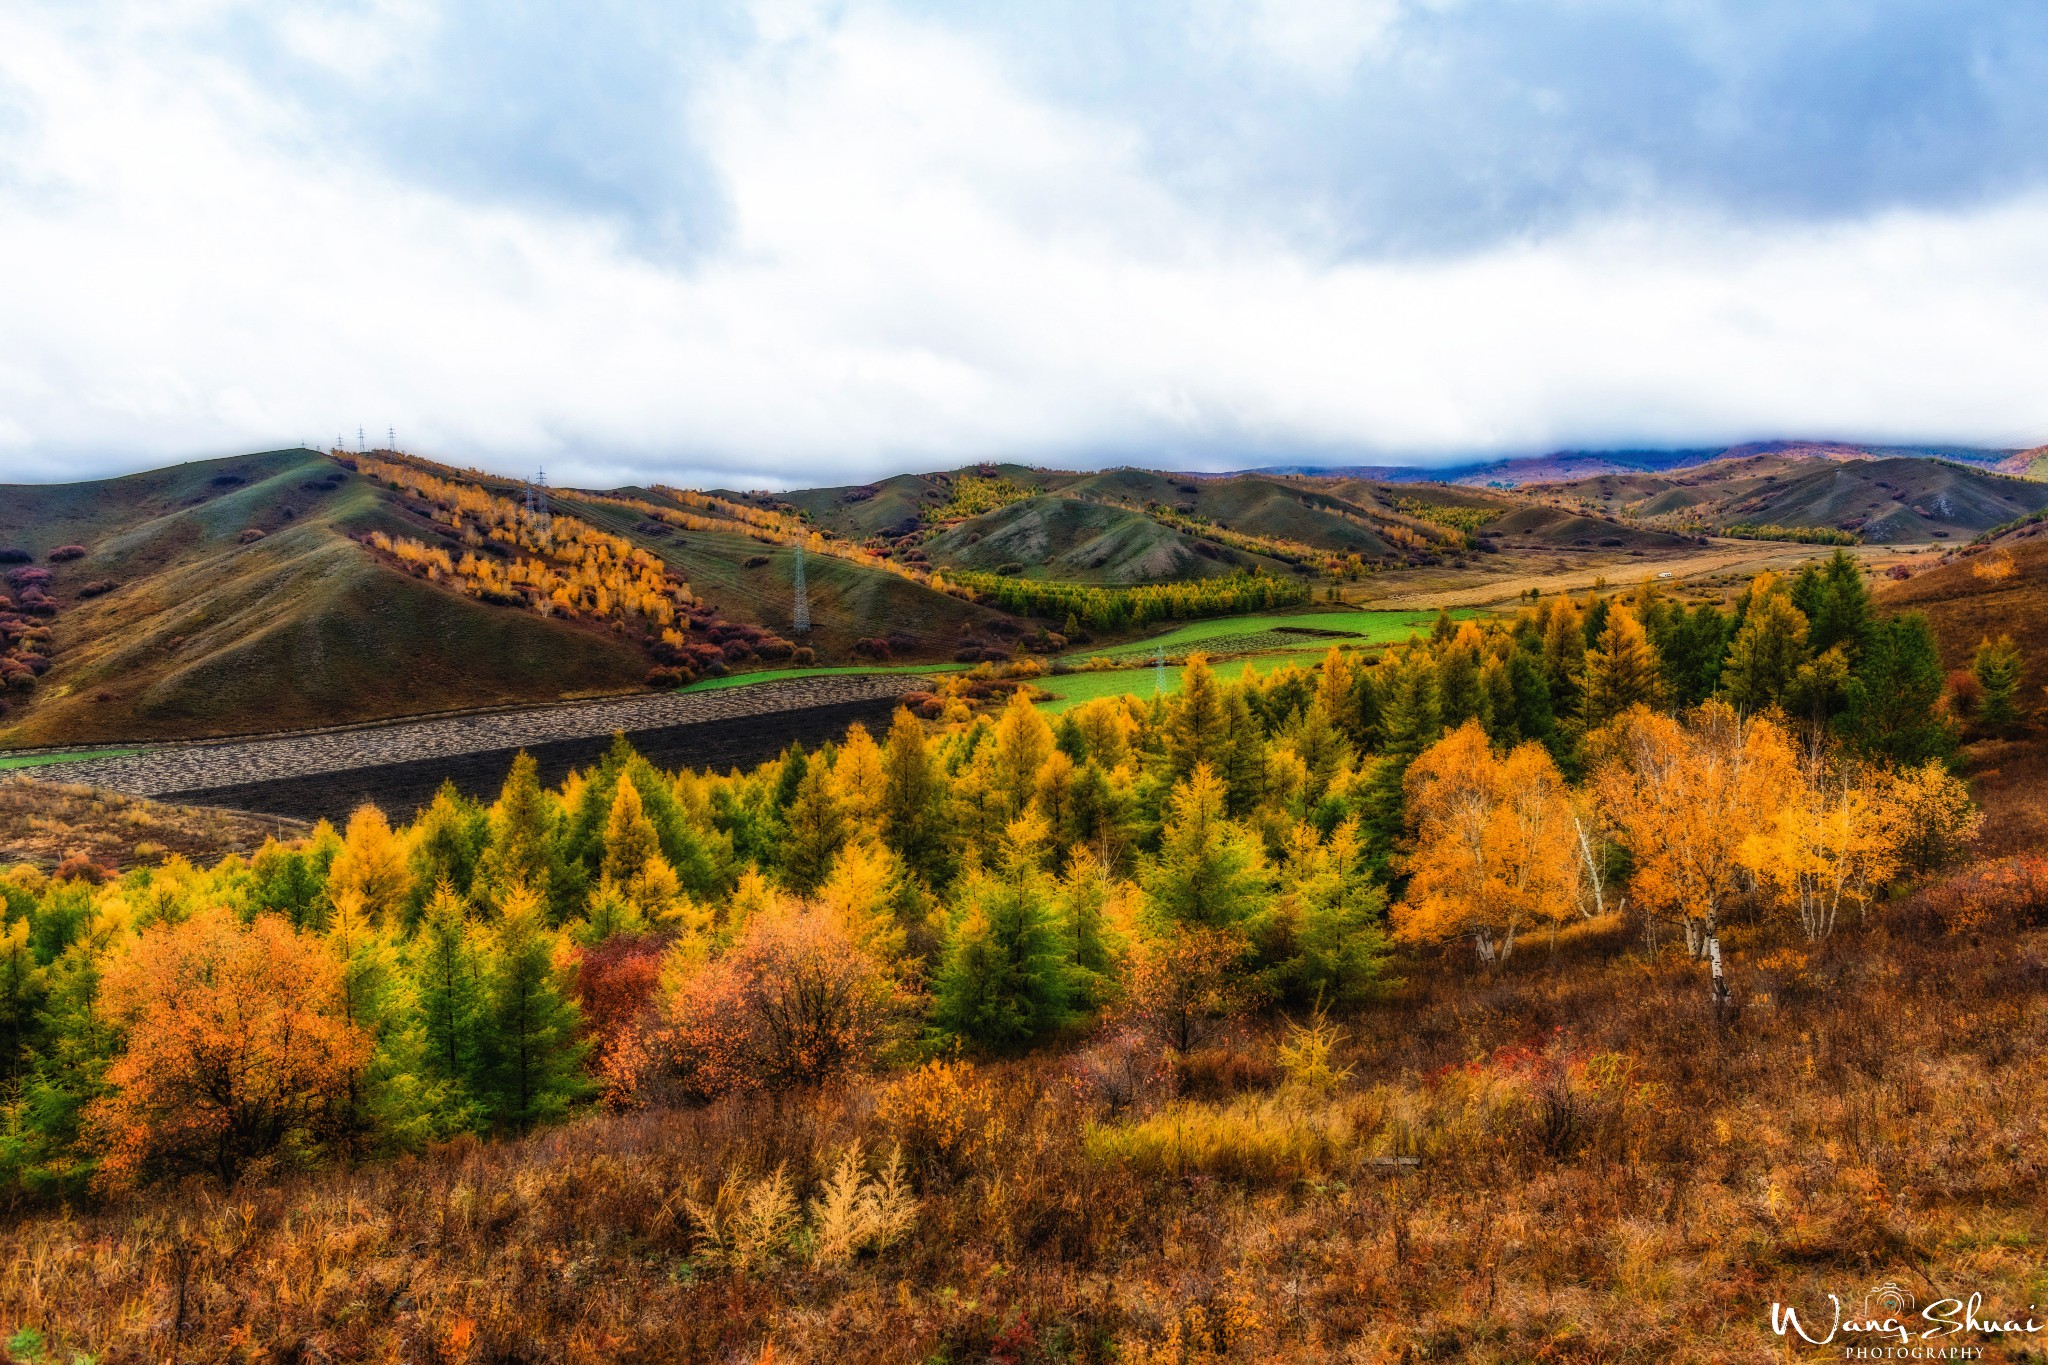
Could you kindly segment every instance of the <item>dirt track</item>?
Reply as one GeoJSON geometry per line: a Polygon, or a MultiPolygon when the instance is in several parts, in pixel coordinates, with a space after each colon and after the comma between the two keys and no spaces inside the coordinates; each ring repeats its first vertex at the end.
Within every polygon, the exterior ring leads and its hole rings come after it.
{"type": "Polygon", "coordinates": [[[701,693],[670,693],[223,743],[168,746],[142,754],[66,764],[50,776],[124,793],[309,818],[341,816],[362,800],[375,800],[394,815],[407,814],[446,777],[477,796],[495,788],[518,749],[534,752],[549,780],[598,755],[614,733],[624,731],[643,752],[666,765],[716,766],[760,760],[796,738],[814,744],[856,721],[886,721],[896,695],[930,684],[916,675],[868,675],[797,679],[701,693]]]}

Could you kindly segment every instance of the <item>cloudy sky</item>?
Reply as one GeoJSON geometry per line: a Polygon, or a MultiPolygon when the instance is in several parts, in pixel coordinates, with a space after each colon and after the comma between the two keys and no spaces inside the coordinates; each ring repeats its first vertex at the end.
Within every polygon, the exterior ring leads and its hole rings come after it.
{"type": "Polygon", "coordinates": [[[1688,445],[1782,434],[2023,446],[2048,440],[2048,7],[2002,0],[1028,0],[740,0],[433,3],[429,0],[10,0],[0,8],[0,481],[65,478],[396,428],[400,446],[450,460],[592,484],[651,478],[750,486],[840,482],[985,458],[1218,469],[1264,463],[1432,462],[1570,446],[1688,445]]]}

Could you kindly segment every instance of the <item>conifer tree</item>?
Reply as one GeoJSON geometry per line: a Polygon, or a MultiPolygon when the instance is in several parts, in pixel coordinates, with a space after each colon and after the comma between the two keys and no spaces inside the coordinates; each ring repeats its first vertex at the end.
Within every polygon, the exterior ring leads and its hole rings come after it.
{"type": "Polygon", "coordinates": [[[1727,652],[1730,624],[1727,617],[1711,603],[1700,603],[1688,612],[1675,607],[1663,615],[1661,626],[1651,634],[1663,666],[1664,695],[1669,704],[1681,709],[1690,709],[1712,696],[1719,686],[1722,662],[1727,652]]]}
{"type": "Polygon", "coordinates": [[[1454,727],[1469,719],[1481,718],[1484,704],[1484,693],[1481,684],[1481,642],[1477,627],[1470,622],[1460,624],[1452,639],[1440,646],[1438,653],[1438,705],[1441,722],[1445,727],[1454,727]]]}
{"type": "Polygon", "coordinates": [[[517,755],[490,815],[490,842],[479,861],[472,891],[481,904],[496,905],[515,887],[524,886],[558,902],[557,885],[564,880],[555,803],[541,785],[537,761],[523,751],[517,755]]]}
{"type": "Polygon", "coordinates": [[[46,990],[46,969],[38,962],[30,946],[31,924],[26,916],[0,927],[0,1079],[4,1079],[7,1094],[15,1093],[29,1060],[28,1052],[38,1038],[38,1016],[46,990]]]}
{"type": "Polygon", "coordinates": [[[1838,548],[1818,575],[1818,586],[1811,609],[1800,603],[1809,618],[1808,648],[1816,655],[1840,644],[1851,663],[1859,656],[1876,623],[1873,600],[1855,558],[1838,548]]]}
{"type": "Polygon", "coordinates": [[[315,928],[324,917],[326,907],[325,873],[310,850],[281,843],[275,839],[268,839],[250,862],[254,884],[253,906],[259,913],[267,911],[284,917],[297,929],[315,928]]]}
{"type": "MultiPolygon", "coordinates": [[[[1232,688],[1227,695],[1223,738],[1209,760],[1226,788],[1228,805],[1233,816],[1248,815],[1265,796],[1265,782],[1267,737],[1241,688],[1232,688]]],[[[1328,753],[1336,755],[1345,738],[1324,724],[1320,733],[1328,753]]]]}
{"type": "Polygon", "coordinates": [[[1264,856],[1253,837],[1227,817],[1222,785],[1206,763],[1198,764],[1188,780],[1172,788],[1158,856],[1142,878],[1149,908],[1162,921],[1215,928],[1240,924],[1255,910],[1272,884],[1264,856]]]}
{"type": "Polygon", "coordinates": [[[1517,647],[1508,657],[1506,668],[1513,701],[1513,738],[1535,741],[1555,750],[1557,743],[1557,727],[1549,690],[1540,655],[1533,650],[1517,647]]]}
{"type": "MultiPolygon", "coordinates": [[[[478,1086],[481,1063],[482,993],[480,957],[464,901],[444,882],[425,906],[417,933],[408,945],[406,966],[420,1037],[419,1057],[424,1074],[443,1088],[451,1106],[463,1105],[478,1086]]],[[[507,895],[508,904],[519,898],[522,889],[516,886],[507,895]]]]}
{"type": "Polygon", "coordinates": [[[1940,705],[1944,682],[1936,641],[1925,616],[1916,611],[1877,623],[1848,688],[1848,705],[1842,724],[1866,751],[1908,766],[1948,754],[1955,740],[1940,705]]]}
{"type": "Polygon", "coordinates": [[[928,878],[937,878],[942,852],[942,792],[939,776],[922,726],[908,708],[897,709],[883,749],[883,784],[880,814],[882,838],[912,868],[928,878]]]}
{"type": "Polygon", "coordinates": [[[1637,704],[1656,705],[1660,699],[1661,663],[1632,607],[1619,604],[1610,609],[1596,649],[1586,655],[1581,707],[1585,725],[1593,728],[1637,704]]]}
{"type": "Polygon", "coordinates": [[[605,825],[601,876],[620,884],[628,883],[640,876],[650,860],[661,859],[658,836],[652,823],[647,817],[637,784],[622,780],[617,786],[605,825]]]}
{"type": "Polygon", "coordinates": [[[1039,769],[1054,749],[1052,729],[1025,692],[1020,689],[1013,693],[994,729],[994,777],[1010,819],[1022,813],[1034,794],[1039,769]]]}
{"type": "Polygon", "coordinates": [[[896,915],[903,900],[901,882],[902,870],[895,854],[884,845],[870,838],[846,843],[833,859],[830,872],[817,894],[818,906],[836,919],[844,936],[877,962],[890,967],[904,958],[908,932],[896,915]]]}
{"type": "Polygon", "coordinates": [[[1972,660],[1971,671],[1983,692],[1978,709],[1978,725],[1984,732],[1996,736],[2008,735],[2018,724],[2018,715],[2016,702],[2022,673],[2021,655],[2010,634],[2001,634],[1995,640],[1987,637],[1981,641],[1972,660]]]}
{"type": "Polygon", "coordinates": [[[558,942],[547,924],[545,910],[538,896],[523,889],[507,896],[488,944],[481,974],[480,1042],[476,1094],[494,1126],[519,1131],[557,1116],[589,1089],[579,1067],[589,1045],[577,1035],[581,1015],[569,987],[567,970],[556,962],[558,942]]]}
{"type": "Polygon", "coordinates": [[[12,1178],[34,1196],[82,1197],[97,1171],[99,1155],[83,1141],[88,1110],[107,1093],[106,1074],[119,1051],[123,1033],[104,1001],[102,987],[112,931],[89,929],[49,965],[44,977],[37,1049],[21,1092],[24,1114],[21,1134],[0,1158],[12,1178]]]}
{"type": "Polygon", "coordinates": [[[1384,744],[1372,776],[1370,818],[1372,833],[1383,846],[1399,834],[1402,825],[1403,781],[1409,764],[1436,741],[1442,729],[1436,689],[1437,672],[1419,651],[1410,649],[1388,657],[1380,666],[1384,744]]]}
{"type": "Polygon", "coordinates": [[[351,815],[341,851],[328,874],[327,889],[330,904],[347,893],[359,896],[362,910],[376,923],[397,921],[412,888],[404,845],[393,832],[381,809],[365,802],[351,815]]]}
{"type": "Polygon", "coordinates": [[[1288,837],[1287,855],[1279,873],[1279,893],[1255,936],[1262,960],[1277,992],[1297,1004],[1352,1003],[1371,998],[1389,985],[1385,970],[1388,948],[1384,927],[1386,893],[1373,882],[1364,863],[1356,820],[1346,819],[1325,838],[1310,824],[1298,823],[1288,837]]]}
{"type": "Polygon", "coordinates": [[[1179,692],[1166,701],[1163,734],[1166,770],[1173,781],[1185,780],[1199,763],[1213,763],[1217,749],[1227,738],[1228,716],[1224,698],[1204,655],[1198,652],[1189,656],[1179,692]]]}
{"type": "Polygon", "coordinates": [[[1085,1007],[1101,1006],[1110,993],[1122,946],[1118,932],[1111,921],[1111,899],[1116,893],[1107,864],[1083,848],[1072,848],[1066,869],[1059,882],[1055,902],[1072,945],[1078,1003],[1085,1007]]]}
{"type": "Polygon", "coordinates": [[[1554,714],[1562,718],[1576,712],[1586,644],[1582,614],[1576,604],[1566,599],[1557,599],[1544,604],[1542,651],[1545,680],[1554,714]]]}
{"type": "Polygon", "coordinates": [[[1807,622],[1781,580],[1766,571],[1752,581],[1746,600],[1746,609],[1722,667],[1721,682],[1730,703],[1740,712],[1753,712],[1780,703],[1806,657],[1807,622]]]}
{"type": "Polygon", "coordinates": [[[848,837],[847,823],[833,787],[830,769],[820,760],[808,762],[785,814],[787,834],[782,854],[783,881],[797,895],[807,895],[823,882],[833,859],[848,837]]]}
{"type": "Polygon", "coordinates": [[[423,906],[441,880],[447,880],[459,894],[470,894],[479,861],[490,840],[490,825],[487,813],[476,803],[461,795],[451,780],[443,782],[432,802],[417,817],[408,833],[411,889],[403,909],[406,928],[413,927],[423,906]]]}
{"type": "Polygon", "coordinates": [[[998,868],[975,875],[962,890],[962,912],[934,983],[936,1026],[995,1051],[1021,1047],[1066,1025],[1074,1016],[1074,1003],[1082,983],[1074,968],[1074,940],[1053,905],[1050,881],[1037,865],[1036,852],[1045,835],[1043,823],[1028,815],[1013,823],[1005,838],[998,868]]]}

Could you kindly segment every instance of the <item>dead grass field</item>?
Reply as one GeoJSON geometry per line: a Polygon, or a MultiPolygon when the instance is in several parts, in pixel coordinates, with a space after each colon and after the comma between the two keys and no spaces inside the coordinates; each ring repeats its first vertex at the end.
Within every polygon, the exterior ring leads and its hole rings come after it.
{"type": "Polygon", "coordinates": [[[87,787],[18,777],[0,778],[0,864],[26,862],[50,869],[77,855],[111,871],[153,864],[175,854],[197,864],[211,863],[229,854],[253,852],[273,835],[289,838],[304,834],[308,827],[299,821],[151,801],[87,787]]]}

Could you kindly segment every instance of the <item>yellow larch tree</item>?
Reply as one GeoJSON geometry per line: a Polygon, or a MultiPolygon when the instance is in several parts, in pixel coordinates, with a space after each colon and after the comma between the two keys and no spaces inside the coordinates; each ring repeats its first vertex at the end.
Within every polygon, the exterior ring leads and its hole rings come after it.
{"type": "Polygon", "coordinates": [[[1413,848],[1405,860],[1410,879],[1405,897],[1392,911],[1396,937],[1411,942],[1433,942],[1469,935],[1482,962],[1505,962],[1522,930],[1572,919],[1581,903],[1584,871],[1578,852],[1570,791],[1547,752],[1531,742],[1497,755],[1477,720],[1468,721],[1425,751],[1410,766],[1404,782],[1413,848]]]}
{"type": "Polygon", "coordinates": [[[1743,717],[1725,703],[1711,700],[1683,722],[1638,705],[1590,738],[1597,765],[1591,783],[1597,802],[1633,858],[1630,894],[1648,914],[1678,921],[1690,952],[1710,961],[1716,998],[1726,994],[1720,957],[1719,928],[1724,913],[1743,892],[1748,869],[1741,855],[1744,839],[1771,824],[1783,794],[1798,780],[1796,756],[1783,729],[1767,720],[1743,717]]]}
{"type": "Polygon", "coordinates": [[[1796,781],[1782,792],[1768,823],[1752,831],[1742,842],[1737,856],[1767,890],[1776,908],[1795,914],[1808,941],[1819,941],[1831,935],[1844,899],[1865,905],[1874,887],[1892,874],[1898,863],[1897,842],[1882,786],[1854,763],[1832,763],[1817,747],[1800,762],[1796,781]]]}
{"type": "Polygon", "coordinates": [[[330,871],[327,890],[330,903],[337,903],[344,894],[353,894],[371,922],[381,924],[396,915],[412,886],[405,845],[393,832],[382,810],[367,802],[357,808],[348,823],[342,847],[330,871]]]}

